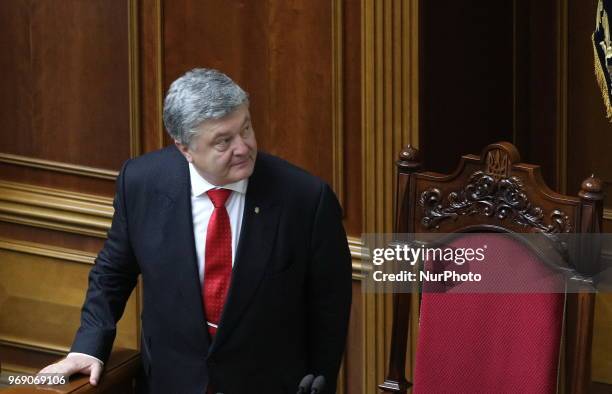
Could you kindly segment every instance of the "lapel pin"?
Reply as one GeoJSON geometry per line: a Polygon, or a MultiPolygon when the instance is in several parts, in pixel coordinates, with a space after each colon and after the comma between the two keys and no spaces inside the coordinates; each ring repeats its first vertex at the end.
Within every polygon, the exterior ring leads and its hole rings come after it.
{"type": "Polygon", "coordinates": [[[254,210],[254,211],[257,215],[260,211],[260,208],[259,207],[255,207],[254,210]]]}

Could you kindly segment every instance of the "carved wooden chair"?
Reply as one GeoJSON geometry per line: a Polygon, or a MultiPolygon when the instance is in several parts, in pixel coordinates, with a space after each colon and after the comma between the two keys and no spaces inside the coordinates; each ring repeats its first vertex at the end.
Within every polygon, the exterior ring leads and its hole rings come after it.
{"type": "MultiPolygon", "coordinates": [[[[405,379],[406,357],[411,299],[411,293],[395,293],[391,345],[388,371],[385,381],[378,387],[384,392],[405,393],[410,387],[416,393],[483,393],[502,392],[500,387],[513,387],[512,392],[556,392],[560,386],[568,393],[587,393],[590,383],[590,367],[594,302],[594,294],[589,289],[589,277],[598,271],[598,253],[590,244],[576,247],[581,257],[572,259],[577,291],[554,294],[450,294],[420,293],[419,326],[415,361],[413,369],[414,386],[405,379]],[[564,370],[565,380],[560,379],[560,370],[564,370]],[[456,330],[465,330],[458,338],[456,330]],[[468,358],[476,365],[465,364],[468,358]]],[[[561,195],[550,190],[542,180],[538,166],[521,163],[517,149],[511,143],[502,142],[488,145],[480,156],[470,155],[463,156],[457,170],[451,176],[420,171],[420,158],[417,149],[408,147],[402,152],[397,163],[398,171],[395,233],[483,233],[540,233],[552,242],[558,242],[554,235],[601,233],[603,210],[602,182],[593,176],[584,180],[578,197],[561,195]]],[[[511,246],[515,258],[538,262],[540,257],[524,244],[511,246]]]]}

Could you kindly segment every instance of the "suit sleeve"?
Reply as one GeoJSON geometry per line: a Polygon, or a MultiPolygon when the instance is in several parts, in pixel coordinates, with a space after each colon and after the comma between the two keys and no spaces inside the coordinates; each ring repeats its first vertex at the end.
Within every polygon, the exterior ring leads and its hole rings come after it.
{"type": "Polygon", "coordinates": [[[114,213],[107,239],[89,274],[88,288],[81,314],[81,323],[71,348],[71,352],[84,353],[95,357],[106,363],[110,354],[116,334],[116,324],[122,315],[127,301],[137,281],[139,270],[132,249],[129,236],[126,210],[125,179],[129,160],[121,170],[116,183],[116,194],[114,200],[114,213]]]}
{"type": "Polygon", "coordinates": [[[341,209],[335,195],[328,185],[324,183],[315,216],[311,244],[311,253],[312,257],[308,280],[310,368],[314,373],[324,375],[326,382],[325,393],[335,393],[337,376],[345,347],[352,293],[351,286],[352,279],[351,259],[346,236],[342,223],[341,209]]]}

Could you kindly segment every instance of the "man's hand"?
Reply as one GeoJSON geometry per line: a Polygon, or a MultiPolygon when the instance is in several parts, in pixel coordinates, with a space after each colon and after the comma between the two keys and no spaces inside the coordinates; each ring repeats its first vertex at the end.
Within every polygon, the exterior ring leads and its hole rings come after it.
{"type": "Polygon", "coordinates": [[[91,385],[95,386],[98,384],[103,368],[103,363],[94,357],[83,354],[69,354],[67,357],[56,363],[49,365],[38,372],[41,374],[43,373],[48,374],[52,373],[57,374],[62,374],[67,378],[76,373],[80,373],[91,376],[89,380],[91,385]]]}

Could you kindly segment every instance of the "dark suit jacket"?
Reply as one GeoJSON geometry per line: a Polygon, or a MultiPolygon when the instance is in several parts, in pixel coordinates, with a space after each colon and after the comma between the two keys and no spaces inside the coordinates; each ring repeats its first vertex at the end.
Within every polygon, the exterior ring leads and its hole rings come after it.
{"type": "Polygon", "coordinates": [[[216,338],[212,344],[207,332],[198,276],[191,210],[189,170],[186,159],[172,146],[125,162],[117,181],[117,192],[114,202],[115,212],[108,238],[91,271],[81,321],[71,351],[87,353],[107,361],[116,332],[116,323],[122,315],[126,301],[141,273],[144,281],[141,350],[148,391],[156,393],[203,393],[209,383],[216,391],[228,394],[259,393],[295,393],[300,380],[306,373],[323,374],[328,382],[328,393],[335,392],[336,377],[344,348],[351,300],[351,261],[338,202],[329,186],[321,180],[278,158],[260,152],[247,189],[242,228],[232,275],[231,286],[216,338]]]}

